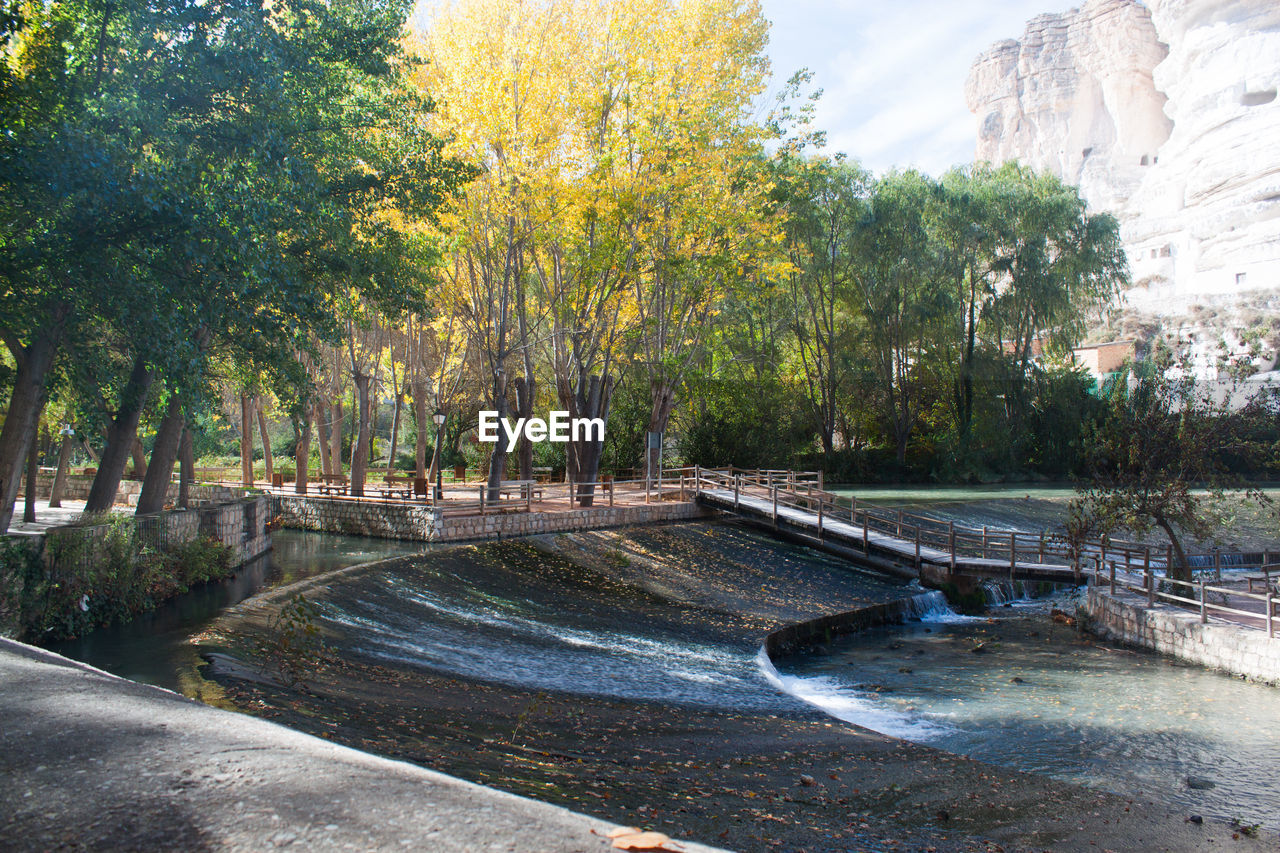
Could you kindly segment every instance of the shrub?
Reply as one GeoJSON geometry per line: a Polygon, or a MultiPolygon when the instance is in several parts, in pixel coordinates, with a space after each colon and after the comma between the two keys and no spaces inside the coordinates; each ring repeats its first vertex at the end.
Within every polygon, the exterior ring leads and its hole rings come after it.
{"type": "Polygon", "coordinates": [[[110,514],[84,519],[76,525],[47,533],[43,553],[20,543],[5,542],[0,550],[0,624],[8,634],[32,641],[62,639],[80,635],[97,627],[123,621],[154,608],[160,601],[189,590],[192,585],[225,578],[233,574],[233,551],[215,540],[202,538],[159,551],[140,536],[134,518],[110,514]]]}

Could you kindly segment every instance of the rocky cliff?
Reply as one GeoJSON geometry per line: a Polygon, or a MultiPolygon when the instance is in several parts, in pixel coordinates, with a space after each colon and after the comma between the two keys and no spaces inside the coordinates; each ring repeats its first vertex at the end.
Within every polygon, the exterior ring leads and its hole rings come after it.
{"type": "Polygon", "coordinates": [[[1135,284],[1128,298],[1130,309],[1168,315],[1184,313],[1207,302],[1270,303],[1280,285],[1280,4],[1273,0],[1091,0],[1076,10],[1032,18],[1021,40],[999,42],[975,60],[965,87],[969,107],[980,119],[977,160],[1019,160],[1078,184],[1092,209],[1113,211],[1120,220],[1135,284]]]}

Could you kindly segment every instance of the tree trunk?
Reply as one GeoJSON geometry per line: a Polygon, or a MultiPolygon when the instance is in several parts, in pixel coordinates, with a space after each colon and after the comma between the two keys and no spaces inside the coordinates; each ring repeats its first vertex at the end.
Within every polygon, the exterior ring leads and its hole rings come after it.
{"type": "Polygon", "coordinates": [[[264,454],[265,472],[265,477],[268,484],[272,484],[274,471],[270,439],[267,424],[260,397],[254,397],[254,406],[264,454]]]}
{"type": "Polygon", "coordinates": [[[30,446],[35,440],[39,418],[45,397],[45,382],[53,361],[65,321],[59,318],[49,329],[13,355],[17,364],[7,415],[0,433],[0,532],[6,531],[11,520],[17,493],[30,446]]]}
{"type": "Polygon", "coordinates": [[[353,376],[356,396],[357,418],[355,441],[351,456],[350,483],[350,495],[358,497],[363,496],[365,479],[368,465],[370,428],[370,402],[369,397],[371,376],[357,371],[353,376]]]}
{"type": "Polygon", "coordinates": [[[308,489],[308,476],[310,445],[312,428],[311,415],[313,409],[305,406],[302,414],[293,420],[295,431],[295,493],[307,495],[308,489]]]}
{"type": "Polygon", "coordinates": [[[193,437],[189,428],[184,428],[179,448],[180,471],[178,505],[184,509],[190,506],[190,488],[194,481],[195,467],[193,437]]]}
{"type": "Polygon", "coordinates": [[[387,476],[392,475],[395,465],[395,459],[398,448],[398,435],[400,427],[401,412],[403,407],[404,391],[397,387],[394,402],[390,439],[389,454],[387,469],[387,476]]]}
{"type": "Polygon", "coordinates": [[[335,398],[330,407],[330,456],[333,475],[339,476],[343,473],[342,454],[342,436],[344,424],[343,404],[340,398],[335,398]]]}
{"type": "Polygon", "coordinates": [[[133,467],[133,475],[131,479],[141,481],[145,479],[148,467],[146,452],[142,444],[135,431],[130,450],[133,467]]]}
{"type": "Polygon", "coordinates": [[[74,435],[63,435],[59,453],[57,467],[51,489],[48,505],[52,508],[61,507],[61,501],[66,487],[69,463],[73,447],[74,435]]]}
{"type": "Polygon", "coordinates": [[[241,414],[241,463],[242,485],[248,488],[254,487],[253,455],[253,440],[250,399],[247,394],[240,394],[241,414]]]}
{"type": "MultiPolygon", "coordinates": [[[[674,388],[663,382],[654,382],[651,386],[652,409],[648,427],[648,433],[665,433],[674,402],[674,388]]],[[[645,480],[658,475],[662,447],[649,448],[647,435],[641,475],[645,480]]]]}
{"type": "MultiPolygon", "coordinates": [[[[575,440],[572,431],[566,449],[567,469],[570,481],[576,483],[575,496],[580,506],[587,507],[594,505],[595,483],[599,478],[599,466],[603,449],[603,440],[588,440],[585,435],[575,440]]],[[[607,423],[613,387],[613,380],[592,375],[586,382],[585,388],[580,384],[576,391],[571,386],[567,378],[557,381],[557,394],[561,403],[570,413],[571,418],[599,418],[607,423]]]]}
{"type": "MultiPolygon", "coordinates": [[[[536,384],[532,379],[522,376],[515,379],[515,391],[516,395],[517,417],[527,419],[532,417],[536,392],[536,384]]],[[[526,480],[533,480],[533,444],[522,434],[517,448],[519,472],[519,479],[526,480]]]]}
{"type": "Polygon", "coordinates": [[[420,478],[426,477],[434,479],[436,471],[436,461],[433,457],[432,467],[429,474],[426,468],[426,457],[427,437],[426,432],[428,419],[426,398],[428,393],[426,382],[417,381],[412,386],[417,433],[415,445],[415,477],[420,478]]]}
{"type": "Polygon", "coordinates": [[[135,514],[140,515],[161,512],[164,508],[168,490],[172,477],[173,467],[178,455],[185,424],[181,401],[178,395],[171,393],[168,406],[157,432],[148,469],[138,501],[135,514]]]}
{"type": "MultiPolygon", "coordinates": [[[[493,451],[491,455],[487,480],[487,500],[495,504],[500,498],[500,487],[505,474],[505,467],[507,455],[507,444],[504,433],[500,428],[499,439],[493,446],[493,451]]],[[[505,374],[498,370],[493,381],[493,402],[499,419],[509,416],[509,406],[507,398],[506,379],[505,374]]]]}
{"type": "Polygon", "coordinates": [[[121,396],[119,407],[107,431],[107,442],[100,459],[99,467],[86,502],[86,514],[109,511],[114,504],[126,464],[133,447],[142,407],[153,377],[144,360],[139,356],[135,360],[132,372],[121,396]]]}
{"type": "Polygon", "coordinates": [[[86,454],[94,463],[96,465],[100,463],[100,459],[98,455],[88,443],[81,438],[80,443],[82,448],[86,454]]]}
{"type": "MultiPolygon", "coordinates": [[[[1157,525],[1164,531],[1170,542],[1174,556],[1174,565],[1167,566],[1167,574],[1171,579],[1188,582],[1193,580],[1191,569],[1188,563],[1185,552],[1181,543],[1174,531],[1170,522],[1162,516],[1158,515],[1154,518],[1157,525]]],[[[1175,594],[1186,596],[1186,590],[1175,590],[1175,594]]]]}
{"type": "Polygon", "coordinates": [[[350,423],[349,427],[344,426],[347,431],[347,442],[349,449],[348,465],[350,466],[354,460],[354,456],[358,442],[357,434],[359,426],[358,419],[360,411],[358,396],[358,391],[353,382],[350,412],[350,423]]]}
{"type": "Polygon", "coordinates": [[[316,401],[313,410],[313,416],[316,428],[322,475],[327,477],[332,474],[332,467],[330,449],[330,434],[326,418],[327,408],[322,402],[316,401]]]}
{"type": "Polygon", "coordinates": [[[24,522],[33,523],[37,520],[35,509],[39,462],[38,436],[31,441],[27,459],[24,501],[24,512],[23,516],[24,522]]]}

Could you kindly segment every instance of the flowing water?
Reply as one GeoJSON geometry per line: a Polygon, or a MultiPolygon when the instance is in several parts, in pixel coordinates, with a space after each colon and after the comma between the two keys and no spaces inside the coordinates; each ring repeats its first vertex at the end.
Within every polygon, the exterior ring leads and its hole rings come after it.
{"type": "Polygon", "coordinates": [[[953,752],[1127,795],[1146,794],[1182,805],[1191,813],[1280,827],[1280,691],[1152,654],[1114,648],[1083,636],[1032,608],[1014,607],[993,619],[953,617],[945,621],[879,629],[838,641],[827,655],[800,656],[778,662],[778,683],[784,689],[849,722],[953,752]]]}
{"type": "Polygon", "coordinates": [[[227,608],[263,590],[352,565],[425,551],[423,544],[330,534],[278,531],[272,534],[273,550],[241,568],[232,578],[200,586],[127,623],[99,629],[83,637],[50,645],[54,651],[125,678],[181,692],[187,691],[195,675],[194,668],[200,663],[189,641],[227,608]]]}
{"type": "Polygon", "coordinates": [[[825,612],[837,612],[914,593],[899,582],[739,527],[696,524],[615,532],[577,534],[455,548],[358,571],[304,593],[321,605],[320,624],[331,644],[347,655],[394,667],[407,667],[517,688],[733,710],[757,710],[791,703],[767,682],[755,660],[756,644],[767,629],[825,612]]]}
{"type": "MultiPolygon", "coordinates": [[[[278,533],[273,556],[227,584],[213,585],[128,626],[102,631],[57,650],[122,675],[203,696],[195,669],[212,659],[211,676],[232,685],[256,667],[246,637],[262,636],[282,598],[258,597],[230,607],[257,589],[317,575],[302,591],[319,606],[319,626],[346,666],[330,724],[354,726],[369,717],[368,747],[429,763],[443,748],[422,730],[454,712],[444,737],[453,737],[491,710],[517,731],[540,694],[688,709],[697,714],[745,714],[759,720],[794,718],[801,704],[873,730],[1015,768],[1131,795],[1140,791],[1208,815],[1280,826],[1280,692],[1160,658],[1099,645],[1025,607],[1000,608],[994,621],[933,612],[920,621],[840,639],[825,653],[771,662],[758,643],[779,625],[921,593],[917,588],[736,525],[695,523],[555,536],[439,549],[318,534],[278,533]],[[396,683],[433,689],[375,724],[367,710],[400,701],[396,683]],[[463,712],[448,697],[468,685],[485,685],[463,712]],[[322,577],[330,569],[392,556],[400,559],[322,577]],[[361,661],[377,668],[377,681],[360,681],[361,661]]],[[[468,739],[446,769],[536,794],[537,778],[501,779],[474,768],[468,739]]],[[[298,697],[259,695],[285,712],[298,697]]]]}

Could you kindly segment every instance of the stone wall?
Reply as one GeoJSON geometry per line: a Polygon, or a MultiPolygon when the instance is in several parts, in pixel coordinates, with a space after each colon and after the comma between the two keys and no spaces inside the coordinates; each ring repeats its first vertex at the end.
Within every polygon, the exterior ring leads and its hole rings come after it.
{"type": "MultiPolygon", "coordinates": [[[[189,488],[190,500],[211,501],[229,501],[237,498],[236,491],[225,486],[192,484],[189,488]]],[[[65,500],[87,500],[94,478],[81,475],[69,475],[63,496],[65,500]]],[[[119,505],[135,506],[141,491],[143,483],[137,480],[121,480],[117,490],[115,503],[119,505]]],[[[53,479],[53,473],[43,472],[37,477],[36,494],[37,499],[48,499],[51,490],[53,479]]],[[[167,498],[171,503],[177,500],[179,487],[177,483],[170,483],[167,493],[167,498]]],[[[25,496],[25,475],[18,493],[20,498],[25,496]]]]}
{"type": "MultiPolygon", "coordinates": [[[[269,518],[267,497],[259,496],[222,503],[210,503],[195,507],[133,517],[139,541],[157,549],[163,549],[190,542],[200,536],[212,538],[232,549],[237,564],[253,559],[271,548],[271,540],[266,525],[269,518]]],[[[107,535],[107,525],[54,527],[45,533],[46,541],[69,540],[89,560],[93,560],[94,548],[77,544],[75,540],[96,540],[107,535]]]]}
{"type": "Polygon", "coordinates": [[[788,655],[820,643],[830,642],[834,637],[857,632],[887,624],[899,624],[909,619],[946,608],[946,600],[941,592],[931,591],[842,613],[822,617],[788,626],[770,633],[763,644],[770,658],[788,655]]]}
{"type": "Polygon", "coordinates": [[[481,515],[450,515],[424,504],[404,504],[346,500],[298,495],[272,495],[270,511],[280,526],[287,528],[417,541],[442,542],[508,538],[540,534],[686,520],[708,516],[713,514],[691,502],[666,502],[640,506],[597,507],[553,512],[509,512],[481,515]]]}
{"type": "Polygon", "coordinates": [[[1085,606],[1090,622],[1091,631],[1106,638],[1170,655],[1176,658],[1271,684],[1280,684],[1280,638],[1268,638],[1266,631],[1219,622],[1201,623],[1198,614],[1164,604],[1148,607],[1144,598],[1126,593],[1111,594],[1103,587],[1091,587],[1088,591],[1085,606]]]}

